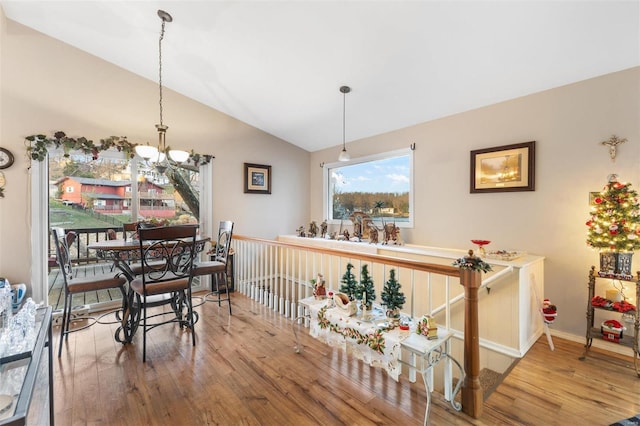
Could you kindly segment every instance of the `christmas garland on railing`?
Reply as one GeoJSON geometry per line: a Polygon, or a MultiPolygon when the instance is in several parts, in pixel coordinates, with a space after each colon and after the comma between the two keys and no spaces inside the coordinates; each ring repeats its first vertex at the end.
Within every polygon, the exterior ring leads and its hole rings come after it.
{"type": "Polygon", "coordinates": [[[451,265],[458,267],[462,269],[472,270],[486,273],[492,271],[491,265],[485,262],[480,258],[474,255],[472,250],[468,250],[468,256],[463,257],[455,260],[451,265]]]}
{"type": "MultiPolygon", "coordinates": [[[[72,151],[79,151],[88,155],[92,155],[94,160],[98,158],[100,152],[113,148],[120,152],[123,152],[129,159],[134,157],[136,144],[129,142],[126,137],[115,136],[111,136],[105,139],[101,139],[99,144],[94,143],[93,141],[84,137],[75,138],[69,137],[62,130],[54,133],[54,137],[48,137],[42,134],[28,136],[24,139],[29,142],[27,146],[27,152],[31,160],[44,161],[50,148],[57,149],[62,148],[64,152],[64,156],[68,158],[72,151]]],[[[196,166],[208,164],[214,157],[210,155],[194,153],[193,149],[190,153],[188,162],[196,166]]]]}
{"type": "Polygon", "coordinates": [[[396,327],[393,324],[385,328],[378,328],[374,333],[364,334],[353,328],[343,328],[336,324],[331,323],[326,317],[327,306],[323,306],[318,313],[318,319],[320,328],[323,329],[329,328],[330,332],[334,332],[355,340],[357,344],[365,344],[373,350],[381,354],[383,354],[385,347],[385,339],[382,332],[391,330],[396,327]]]}

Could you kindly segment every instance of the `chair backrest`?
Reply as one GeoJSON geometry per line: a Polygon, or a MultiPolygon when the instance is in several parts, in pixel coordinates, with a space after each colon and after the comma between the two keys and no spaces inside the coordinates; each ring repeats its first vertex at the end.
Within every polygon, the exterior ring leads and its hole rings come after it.
{"type": "Polygon", "coordinates": [[[133,239],[136,234],[138,222],[133,222],[131,223],[125,223],[123,224],[123,228],[124,240],[126,241],[130,239],[133,239]]]}
{"type": "Polygon", "coordinates": [[[139,226],[137,231],[140,243],[140,255],[143,283],[168,281],[180,278],[192,278],[193,263],[196,254],[195,245],[197,227],[178,225],[150,228],[139,226]]]}
{"type": "Polygon", "coordinates": [[[214,260],[222,262],[226,264],[228,257],[230,249],[233,232],[234,222],[230,221],[221,221],[219,225],[218,237],[216,242],[215,251],[213,255],[214,260]]]}
{"type": "Polygon", "coordinates": [[[56,253],[56,261],[62,271],[65,284],[66,286],[69,280],[73,278],[73,268],[71,258],[70,248],[76,240],[77,234],[73,231],[69,231],[65,235],[64,228],[55,227],[50,230],[53,236],[56,253]]]}

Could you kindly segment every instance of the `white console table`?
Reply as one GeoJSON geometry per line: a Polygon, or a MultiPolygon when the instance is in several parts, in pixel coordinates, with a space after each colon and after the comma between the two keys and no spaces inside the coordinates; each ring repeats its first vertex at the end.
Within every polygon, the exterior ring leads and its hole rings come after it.
{"type": "MultiPolygon", "coordinates": [[[[304,307],[305,313],[301,318],[309,321],[310,335],[333,347],[341,348],[354,357],[372,366],[383,368],[396,382],[401,374],[401,366],[406,365],[409,369],[409,379],[414,382],[415,372],[421,373],[424,382],[427,402],[425,411],[424,424],[427,424],[431,400],[430,376],[434,366],[444,360],[445,364],[445,399],[449,401],[455,410],[460,411],[462,406],[454,400],[464,380],[465,374],[460,364],[451,354],[450,339],[454,333],[439,327],[437,339],[429,339],[414,332],[415,328],[411,327],[411,332],[402,333],[398,327],[391,327],[381,310],[364,313],[360,312],[354,316],[348,316],[345,311],[336,307],[328,308],[326,299],[318,300],[312,297],[300,300],[300,305],[304,307]],[[456,365],[461,373],[455,388],[453,388],[451,370],[452,364],[456,365]],[[403,350],[410,360],[403,361],[403,350]]],[[[294,323],[294,333],[296,337],[296,349],[299,353],[299,346],[296,331],[296,324],[294,323]]]]}

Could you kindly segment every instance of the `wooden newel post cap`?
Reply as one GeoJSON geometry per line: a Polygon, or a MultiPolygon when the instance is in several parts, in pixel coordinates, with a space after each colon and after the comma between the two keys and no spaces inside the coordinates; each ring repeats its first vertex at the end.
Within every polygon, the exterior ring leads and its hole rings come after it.
{"type": "MultiPolygon", "coordinates": [[[[480,272],[472,269],[462,269],[460,272],[460,283],[463,287],[468,288],[480,288],[481,284],[481,276],[480,272]]],[[[469,260],[476,259],[473,250],[469,249],[468,252],[468,256],[465,258],[469,260]]]]}

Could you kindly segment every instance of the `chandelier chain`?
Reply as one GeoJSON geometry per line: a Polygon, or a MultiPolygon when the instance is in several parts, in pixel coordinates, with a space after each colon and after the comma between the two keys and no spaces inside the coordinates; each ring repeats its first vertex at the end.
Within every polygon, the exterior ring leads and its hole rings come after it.
{"type": "Polygon", "coordinates": [[[161,127],[163,124],[163,96],[162,73],[162,41],[164,37],[165,27],[165,23],[166,23],[165,19],[162,19],[162,24],[161,31],[159,39],[159,94],[159,103],[160,123],[161,127]]]}

